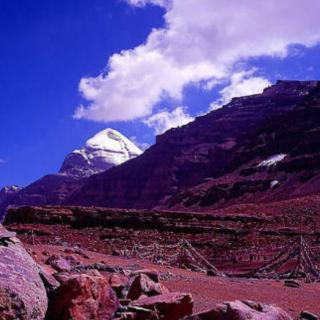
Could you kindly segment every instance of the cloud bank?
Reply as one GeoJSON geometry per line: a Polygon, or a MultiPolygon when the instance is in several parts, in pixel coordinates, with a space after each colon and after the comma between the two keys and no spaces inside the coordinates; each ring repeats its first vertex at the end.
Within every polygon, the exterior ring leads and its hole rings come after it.
{"type": "MultiPolygon", "coordinates": [[[[259,56],[271,56],[286,57],[290,45],[297,44],[312,46],[320,41],[320,0],[271,0],[265,1],[257,0],[128,0],[129,5],[140,7],[150,4],[165,7],[165,27],[153,30],[143,44],[131,50],[125,50],[110,57],[106,74],[81,79],[79,89],[87,103],[78,107],[74,114],[75,118],[82,118],[97,121],[123,121],[141,119],[148,123],[157,123],[156,130],[160,132],[165,125],[156,120],[159,116],[153,114],[155,105],[165,97],[182,100],[184,88],[188,85],[197,84],[207,88],[231,77],[231,86],[223,90],[221,100],[218,104],[228,100],[232,95],[255,92],[269,82],[265,79],[250,75],[242,76],[233,75],[235,63],[259,56]]],[[[171,112],[180,113],[184,110],[178,108],[171,112]]]]}
{"type": "Polygon", "coordinates": [[[219,92],[221,97],[218,101],[213,102],[210,106],[210,110],[216,110],[220,108],[230,102],[232,98],[244,96],[261,93],[263,89],[271,85],[268,79],[262,77],[254,76],[256,70],[252,69],[253,70],[237,72],[232,75],[230,79],[230,84],[224,88],[219,92]]]}

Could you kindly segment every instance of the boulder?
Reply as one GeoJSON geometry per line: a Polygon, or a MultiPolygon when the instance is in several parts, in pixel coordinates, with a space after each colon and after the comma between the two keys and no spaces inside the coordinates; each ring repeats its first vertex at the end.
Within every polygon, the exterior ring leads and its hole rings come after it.
{"type": "Polygon", "coordinates": [[[167,288],[163,285],[152,280],[145,274],[140,274],[130,279],[129,288],[128,287],[127,298],[133,300],[134,300],[138,299],[141,295],[152,296],[163,294],[169,292],[167,288]]]}
{"type": "Polygon", "coordinates": [[[175,292],[167,293],[151,297],[142,297],[135,301],[130,304],[134,307],[140,307],[154,311],[155,311],[159,314],[159,318],[163,320],[177,320],[192,314],[193,304],[193,300],[190,294],[175,292]]]}
{"type": "Polygon", "coordinates": [[[110,286],[107,280],[101,276],[92,276],[82,274],[72,277],[63,283],[56,291],[54,296],[49,305],[48,316],[48,320],[107,320],[112,319],[119,305],[116,295],[110,286]]]}
{"type": "Polygon", "coordinates": [[[72,267],[68,261],[63,257],[58,255],[52,255],[46,260],[46,264],[50,265],[51,266],[56,270],[59,272],[66,272],[71,271],[72,267]]]}
{"type": "Polygon", "coordinates": [[[213,319],[218,320],[248,320],[246,319],[255,320],[292,320],[292,318],[284,311],[282,309],[275,306],[271,305],[262,304],[251,301],[236,301],[232,302],[226,302],[222,304],[218,304],[215,308],[194,315],[189,318],[189,320],[209,320],[213,319]]]}
{"type": "Polygon", "coordinates": [[[127,276],[120,274],[113,273],[109,278],[109,283],[110,285],[116,293],[119,299],[123,297],[122,291],[123,293],[123,289],[127,286],[129,280],[127,276]]]}
{"type": "Polygon", "coordinates": [[[25,320],[43,320],[47,309],[47,297],[45,288],[39,274],[38,266],[35,262],[23,247],[19,240],[15,238],[15,234],[9,232],[0,225],[0,308],[1,320],[10,320],[14,319],[25,320]]]}
{"type": "Polygon", "coordinates": [[[159,272],[157,270],[153,269],[142,269],[134,271],[130,274],[130,276],[134,276],[138,275],[143,274],[147,275],[149,278],[155,282],[159,282],[159,272]]]}
{"type": "Polygon", "coordinates": [[[300,314],[300,319],[303,320],[318,320],[319,318],[318,316],[308,311],[302,311],[300,314]]]}

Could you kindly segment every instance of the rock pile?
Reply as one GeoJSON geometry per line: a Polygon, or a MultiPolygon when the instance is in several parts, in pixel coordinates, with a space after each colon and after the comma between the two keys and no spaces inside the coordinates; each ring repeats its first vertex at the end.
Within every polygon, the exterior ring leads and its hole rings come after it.
{"type": "MultiPolygon", "coordinates": [[[[144,269],[131,271],[108,266],[101,262],[88,265],[81,263],[71,256],[61,256],[57,254],[50,256],[46,254],[45,264],[38,266],[21,244],[13,232],[9,232],[0,225],[0,320],[7,320],[112,320],[177,320],[181,319],[202,320],[293,320],[290,316],[278,307],[247,301],[237,301],[220,304],[210,310],[193,315],[193,298],[189,293],[171,292],[159,281],[160,275],[157,270],[144,269]]],[[[301,315],[300,319],[315,320],[316,316],[305,311],[301,315]]]]}
{"type": "MultiPolygon", "coordinates": [[[[155,271],[151,270],[134,271],[131,275],[127,276],[115,273],[102,276],[100,272],[96,270],[87,270],[86,274],[82,273],[79,274],[63,272],[58,272],[54,274],[56,278],[61,284],[54,291],[51,295],[47,317],[48,320],[84,320],[88,319],[103,320],[116,319],[120,320],[129,319],[136,320],[143,319],[147,320],[160,319],[177,320],[192,314],[193,302],[192,298],[190,294],[177,293],[169,293],[168,289],[158,282],[159,277],[155,271]]],[[[49,258],[47,261],[51,263],[60,259],[49,258]]]]}

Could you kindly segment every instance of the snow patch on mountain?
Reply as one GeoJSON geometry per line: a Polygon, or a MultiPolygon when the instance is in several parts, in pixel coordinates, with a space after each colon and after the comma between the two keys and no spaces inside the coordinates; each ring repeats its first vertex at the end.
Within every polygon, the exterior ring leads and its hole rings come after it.
{"type": "Polygon", "coordinates": [[[269,167],[270,166],[275,165],[279,162],[283,160],[287,155],[282,153],[281,154],[277,154],[269,157],[265,160],[259,163],[258,166],[258,167],[265,166],[269,167]]]}
{"type": "Polygon", "coordinates": [[[80,178],[89,176],[109,169],[114,166],[116,166],[136,157],[143,152],[131,141],[119,132],[113,129],[108,128],[98,133],[87,141],[83,148],[75,150],[67,156],[59,172],[68,175],[80,178]]]}

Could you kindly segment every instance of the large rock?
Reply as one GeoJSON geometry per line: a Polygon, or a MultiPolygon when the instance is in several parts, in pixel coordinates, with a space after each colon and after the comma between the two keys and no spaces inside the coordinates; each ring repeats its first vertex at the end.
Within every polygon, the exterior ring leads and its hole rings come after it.
{"type": "Polygon", "coordinates": [[[139,270],[133,271],[130,275],[130,276],[134,276],[138,275],[143,274],[147,275],[149,278],[155,282],[159,282],[159,271],[154,269],[141,269],[139,270]]]}
{"type": "Polygon", "coordinates": [[[109,278],[109,283],[112,288],[116,293],[118,297],[119,298],[123,298],[123,291],[127,285],[129,280],[127,276],[121,274],[113,273],[109,278]]]}
{"type": "Polygon", "coordinates": [[[168,293],[151,297],[146,297],[140,298],[132,303],[131,305],[135,307],[140,307],[151,310],[156,311],[159,315],[160,320],[177,320],[192,314],[193,304],[193,300],[190,294],[175,292],[171,292],[173,293],[168,293]]]}
{"type": "Polygon", "coordinates": [[[112,319],[119,305],[116,295],[110,286],[107,280],[101,276],[91,276],[82,274],[71,278],[67,281],[62,283],[60,287],[56,291],[55,295],[50,303],[48,313],[48,319],[53,320],[107,320],[112,319]]]}
{"type": "Polygon", "coordinates": [[[51,266],[56,270],[59,272],[67,272],[71,271],[72,267],[68,261],[63,257],[58,255],[52,255],[47,259],[46,264],[50,265],[51,266]]]}
{"type": "Polygon", "coordinates": [[[141,295],[152,296],[163,294],[169,292],[167,288],[163,285],[152,280],[145,274],[141,273],[131,279],[127,295],[128,300],[129,299],[134,300],[138,299],[141,295]]]}
{"type": "Polygon", "coordinates": [[[246,319],[255,320],[292,320],[292,318],[284,311],[281,308],[271,305],[262,304],[250,301],[236,301],[232,302],[226,302],[217,306],[211,310],[206,311],[192,316],[189,320],[240,320],[248,320],[246,319]]]}
{"type": "Polygon", "coordinates": [[[24,320],[43,320],[47,309],[47,297],[45,288],[39,275],[39,271],[37,265],[21,244],[17,238],[15,238],[14,233],[9,232],[0,225],[0,314],[1,320],[11,320],[15,319],[24,320]]]}

